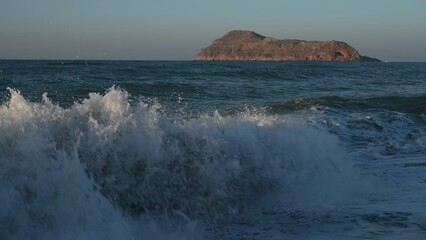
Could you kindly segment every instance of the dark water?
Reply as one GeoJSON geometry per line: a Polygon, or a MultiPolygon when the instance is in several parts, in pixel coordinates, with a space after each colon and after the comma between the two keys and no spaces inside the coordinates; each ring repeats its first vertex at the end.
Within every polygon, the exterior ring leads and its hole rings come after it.
{"type": "Polygon", "coordinates": [[[194,62],[96,61],[0,61],[2,96],[7,93],[6,87],[19,89],[26,97],[37,100],[46,91],[52,100],[61,105],[68,106],[77,100],[87,98],[89,92],[103,92],[111,86],[116,85],[130,93],[134,97],[146,97],[157,98],[163,103],[182,101],[201,111],[238,108],[242,106],[259,106],[284,104],[298,98],[308,99],[312,102],[339,104],[344,105],[348,103],[362,107],[396,108],[400,109],[406,107],[410,108],[418,106],[418,113],[424,113],[420,106],[425,100],[425,89],[426,63],[326,63],[256,62],[252,63],[242,62],[194,62]]]}
{"type": "Polygon", "coordinates": [[[20,239],[30,234],[36,239],[153,239],[319,239],[423,239],[426,235],[425,187],[426,143],[426,63],[220,62],[80,61],[0,61],[0,188],[0,198],[4,206],[0,213],[0,238],[20,239]]]}

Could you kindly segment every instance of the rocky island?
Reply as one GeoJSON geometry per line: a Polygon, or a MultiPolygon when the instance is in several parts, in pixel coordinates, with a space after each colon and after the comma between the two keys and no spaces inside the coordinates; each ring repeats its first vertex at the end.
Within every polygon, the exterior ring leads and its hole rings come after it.
{"type": "Polygon", "coordinates": [[[345,42],[339,41],[308,41],[292,39],[282,40],[278,40],[271,37],[263,36],[252,31],[235,30],[229,32],[222,37],[216,40],[208,47],[201,50],[199,54],[195,57],[195,61],[379,61],[381,60],[360,55],[357,50],[345,42]]]}

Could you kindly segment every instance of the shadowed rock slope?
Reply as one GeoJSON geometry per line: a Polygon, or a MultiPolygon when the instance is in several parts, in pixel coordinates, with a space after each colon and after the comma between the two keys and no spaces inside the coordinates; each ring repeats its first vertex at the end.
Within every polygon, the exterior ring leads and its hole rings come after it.
{"type": "Polygon", "coordinates": [[[270,37],[266,37],[251,31],[235,30],[229,32],[222,37],[215,40],[209,47],[202,49],[195,59],[198,61],[380,61],[380,60],[360,55],[357,50],[345,42],[337,41],[309,41],[289,39],[290,40],[277,40],[270,37]]]}

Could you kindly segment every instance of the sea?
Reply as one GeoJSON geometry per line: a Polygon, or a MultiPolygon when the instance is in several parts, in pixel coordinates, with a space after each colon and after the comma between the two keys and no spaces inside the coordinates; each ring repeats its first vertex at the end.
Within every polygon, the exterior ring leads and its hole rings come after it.
{"type": "Polygon", "coordinates": [[[214,239],[426,239],[426,63],[366,62],[220,62],[170,61],[84,61],[58,60],[46,61],[2,60],[0,67],[0,239],[214,239]]]}

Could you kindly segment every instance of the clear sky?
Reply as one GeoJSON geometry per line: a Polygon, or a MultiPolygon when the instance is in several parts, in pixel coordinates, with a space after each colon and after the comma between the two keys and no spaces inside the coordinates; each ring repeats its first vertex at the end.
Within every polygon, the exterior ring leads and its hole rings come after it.
{"type": "Polygon", "coordinates": [[[213,40],[234,29],[250,30],[279,39],[288,38],[310,40],[339,40],[348,42],[362,54],[390,61],[426,61],[426,0],[232,0],[4,0],[0,0],[0,59],[130,59],[153,60],[191,60],[201,48],[209,45],[213,40]]]}

